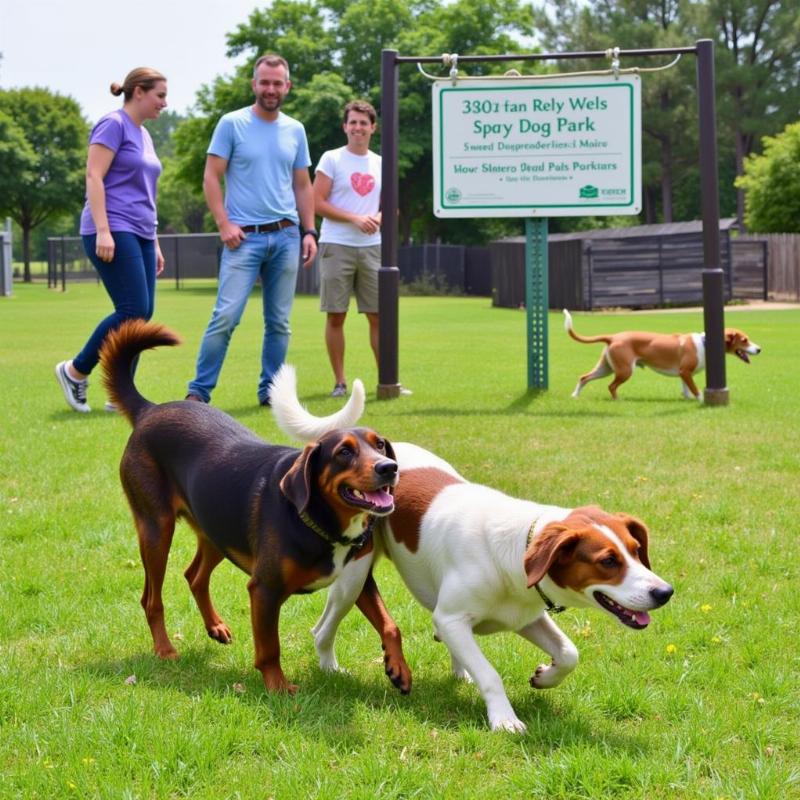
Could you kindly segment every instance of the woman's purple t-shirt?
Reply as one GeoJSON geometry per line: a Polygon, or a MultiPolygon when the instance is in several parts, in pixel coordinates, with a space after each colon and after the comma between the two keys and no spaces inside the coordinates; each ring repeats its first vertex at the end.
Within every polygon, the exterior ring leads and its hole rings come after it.
{"type": "MultiPolygon", "coordinates": [[[[89,144],[100,144],[114,152],[114,157],[104,179],[106,209],[110,230],[130,232],[151,240],[156,238],[156,184],[162,168],[149,133],[144,127],[138,127],[122,109],[103,116],[95,125],[90,136],[89,144]]],[[[81,235],[97,233],[87,200],[81,216],[80,231],[81,235]]]]}

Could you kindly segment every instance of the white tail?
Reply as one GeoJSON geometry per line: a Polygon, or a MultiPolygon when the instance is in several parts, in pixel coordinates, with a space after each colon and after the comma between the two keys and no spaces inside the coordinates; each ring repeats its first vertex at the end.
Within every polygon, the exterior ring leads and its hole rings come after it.
{"type": "Polygon", "coordinates": [[[346,404],[337,412],[325,417],[314,416],[301,405],[297,396],[295,367],[285,363],[273,379],[270,391],[271,408],[278,427],[286,434],[302,442],[315,441],[327,432],[340,428],[353,427],[363,414],[365,403],[365,394],[362,382],[357,379],[353,382],[352,393],[346,404]]]}
{"type": "Polygon", "coordinates": [[[564,326],[566,331],[569,332],[571,331],[573,327],[571,313],[567,310],[563,308],[564,320],[564,326]]]}

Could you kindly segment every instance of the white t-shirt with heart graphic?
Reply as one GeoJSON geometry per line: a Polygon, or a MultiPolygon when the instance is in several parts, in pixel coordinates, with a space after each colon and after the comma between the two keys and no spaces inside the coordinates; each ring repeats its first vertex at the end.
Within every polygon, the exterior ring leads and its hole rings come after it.
{"type": "MultiPolygon", "coordinates": [[[[324,174],[332,181],[331,191],[327,199],[333,205],[346,211],[360,215],[376,214],[380,209],[381,177],[381,157],[371,151],[364,155],[354,154],[345,147],[327,151],[322,156],[315,170],[324,174]]],[[[320,242],[362,247],[381,243],[380,230],[374,234],[365,234],[352,224],[324,218],[321,225],[320,242]]]]}

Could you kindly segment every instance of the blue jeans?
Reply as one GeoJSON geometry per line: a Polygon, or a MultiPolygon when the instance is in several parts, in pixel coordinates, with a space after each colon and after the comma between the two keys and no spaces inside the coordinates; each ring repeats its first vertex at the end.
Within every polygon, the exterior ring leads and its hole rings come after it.
{"type": "Polygon", "coordinates": [[[114,312],[99,323],[79,354],[73,358],[72,362],[75,369],[84,374],[90,374],[99,361],[99,351],[108,332],[117,328],[127,319],[136,318],[150,319],[154,312],[156,272],[156,256],[155,241],[143,238],[133,233],[116,231],[111,233],[115,243],[114,259],[110,262],[103,262],[96,256],[96,234],[82,236],[85,252],[97,271],[114,305],[114,312]]]}
{"type": "Polygon", "coordinates": [[[285,360],[290,335],[289,318],[294,298],[300,254],[299,227],[292,226],[269,233],[248,234],[242,243],[235,249],[224,248],[221,259],[217,300],[201,344],[196,367],[196,377],[188,384],[188,391],[206,401],[217,384],[231,337],[241,318],[251,291],[257,278],[261,277],[264,326],[260,378],[257,391],[259,402],[267,399],[272,378],[285,360]]]}

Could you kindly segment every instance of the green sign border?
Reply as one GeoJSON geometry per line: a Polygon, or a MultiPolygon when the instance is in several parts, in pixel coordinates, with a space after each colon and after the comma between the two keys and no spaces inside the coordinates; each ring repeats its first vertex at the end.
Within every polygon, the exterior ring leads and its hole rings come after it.
{"type": "Polygon", "coordinates": [[[444,130],[443,97],[446,92],[461,92],[512,91],[551,90],[560,88],[556,83],[528,84],[521,86],[505,85],[473,87],[439,87],[439,161],[440,205],[442,210],[497,209],[535,209],[558,208],[582,209],[601,208],[624,208],[634,206],[635,201],[634,124],[634,83],[628,80],[620,81],[615,80],[607,83],[577,83],[561,84],[572,89],[584,89],[606,87],[625,89],[629,92],[630,122],[630,137],[629,141],[631,182],[630,187],[630,201],[626,203],[610,203],[550,204],[535,205],[529,204],[461,205],[463,204],[449,205],[444,200],[445,189],[444,176],[444,130]]]}

